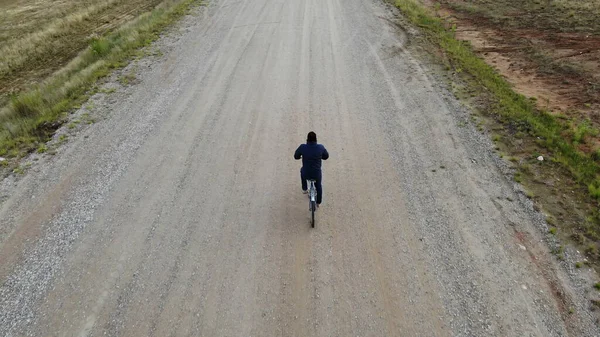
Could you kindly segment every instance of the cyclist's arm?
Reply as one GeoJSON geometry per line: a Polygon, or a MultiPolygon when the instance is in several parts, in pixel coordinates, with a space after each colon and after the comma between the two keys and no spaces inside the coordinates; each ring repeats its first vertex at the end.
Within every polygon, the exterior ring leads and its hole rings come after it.
{"type": "Polygon", "coordinates": [[[323,145],[323,149],[322,158],[323,160],[327,160],[329,158],[329,154],[324,146],[323,145]]]}
{"type": "Polygon", "coordinates": [[[302,145],[300,145],[295,152],[294,157],[296,160],[300,160],[301,158],[302,153],[301,152],[302,145]]]}

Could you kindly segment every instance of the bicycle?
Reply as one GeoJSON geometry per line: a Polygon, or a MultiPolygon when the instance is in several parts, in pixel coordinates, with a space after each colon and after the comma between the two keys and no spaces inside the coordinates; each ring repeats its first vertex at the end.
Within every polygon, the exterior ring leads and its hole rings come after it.
{"type": "Polygon", "coordinates": [[[316,188],[315,186],[316,180],[308,179],[307,178],[307,183],[309,187],[308,189],[309,209],[311,212],[311,227],[314,228],[315,226],[315,213],[317,206],[316,202],[317,194],[316,188]]]}

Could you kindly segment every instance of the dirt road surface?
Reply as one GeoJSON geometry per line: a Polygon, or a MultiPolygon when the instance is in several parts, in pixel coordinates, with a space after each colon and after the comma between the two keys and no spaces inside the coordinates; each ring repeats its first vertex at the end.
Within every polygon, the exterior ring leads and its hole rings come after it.
{"type": "Polygon", "coordinates": [[[393,11],[377,1],[358,0],[219,0],[188,21],[185,32],[160,60],[139,71],[139,83],[128,88],[127,96],[109,105],[110,116],[82,131],[52,157],[46,156],[21,179],[8,178],[1,184],[5,197],[0,214],[0,336],[533,336],[598,335],[586,303],[565,271],[554,263],[537,229],[541,218],[507,178],[487,139],[464,122],[469,116],[428,74],[427,67],[406,49],[408,38],[394,23],[393,11]],[[324,165],[324,203],[317,215],[317,228],[310,229],[307,202],[300,189],[299,164],[291,155],[312,129],[332,155],[324,165]]]}

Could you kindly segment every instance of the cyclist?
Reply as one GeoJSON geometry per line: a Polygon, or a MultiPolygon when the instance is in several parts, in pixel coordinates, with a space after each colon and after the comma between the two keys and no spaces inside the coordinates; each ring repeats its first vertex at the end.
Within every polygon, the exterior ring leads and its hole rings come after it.
{"type": "Polygon", "coordinates": [[[295,152],[294,158],[299,161],[302,157],[302,163],[303,165],[300,171],[301,175],[302,189],[303,193],[307,193],[307,179],[311,179],[315,180],[315,185],[317,192],[317,207],[322,203],[322,173],[321,168],[322,160],[326,160],[329,158],[329,154],[323,145],[317,143],[317,138],[316,133],[311,131],[307,136],[307,143],[299,146],[295,152]]]}

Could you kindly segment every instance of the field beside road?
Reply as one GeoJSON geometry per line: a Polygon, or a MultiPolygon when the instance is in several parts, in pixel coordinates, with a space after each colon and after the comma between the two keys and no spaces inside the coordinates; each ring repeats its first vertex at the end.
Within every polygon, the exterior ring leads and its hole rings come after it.
{"type": "Polygon", "coordinates": [[[597,127],[600,122],[600,2],[564,0],[560,1],[529,1],[507,0],[494,1],[476,0],[469,1],[453,0],[444,0],[435,6],[439,15],[456,24],[457,39],[469,41],[478,52],[512,82],[518,91],[537,100],[538,106],[556,114],[561,113],[577,119],[588,119],[597,127]]]}
{"type": "Polygon", "coordinates": [[[135,55],[135,51],[157,38],[161,30],[182,14],[189,5],[201,2],[192,0],[147,0],[45,1],[22,0],[0,2],[0,156],[19,157],[43,144],[64,119],[65,115],[85,99],[86,95],[98,79],[106,75],[112,69],[123,66],[125,61],[135,55]]]}
{"type": "Polygon", "coordinates": [[[33,83],[38,83],[52,73],[64,66],[88,46],[91,39],[109,32],[158,5],[163,0],[121,0],[45,1],[25,0],[0,3],[0,90],[5,102],[7,94],[21,91],[33,83]]]}

